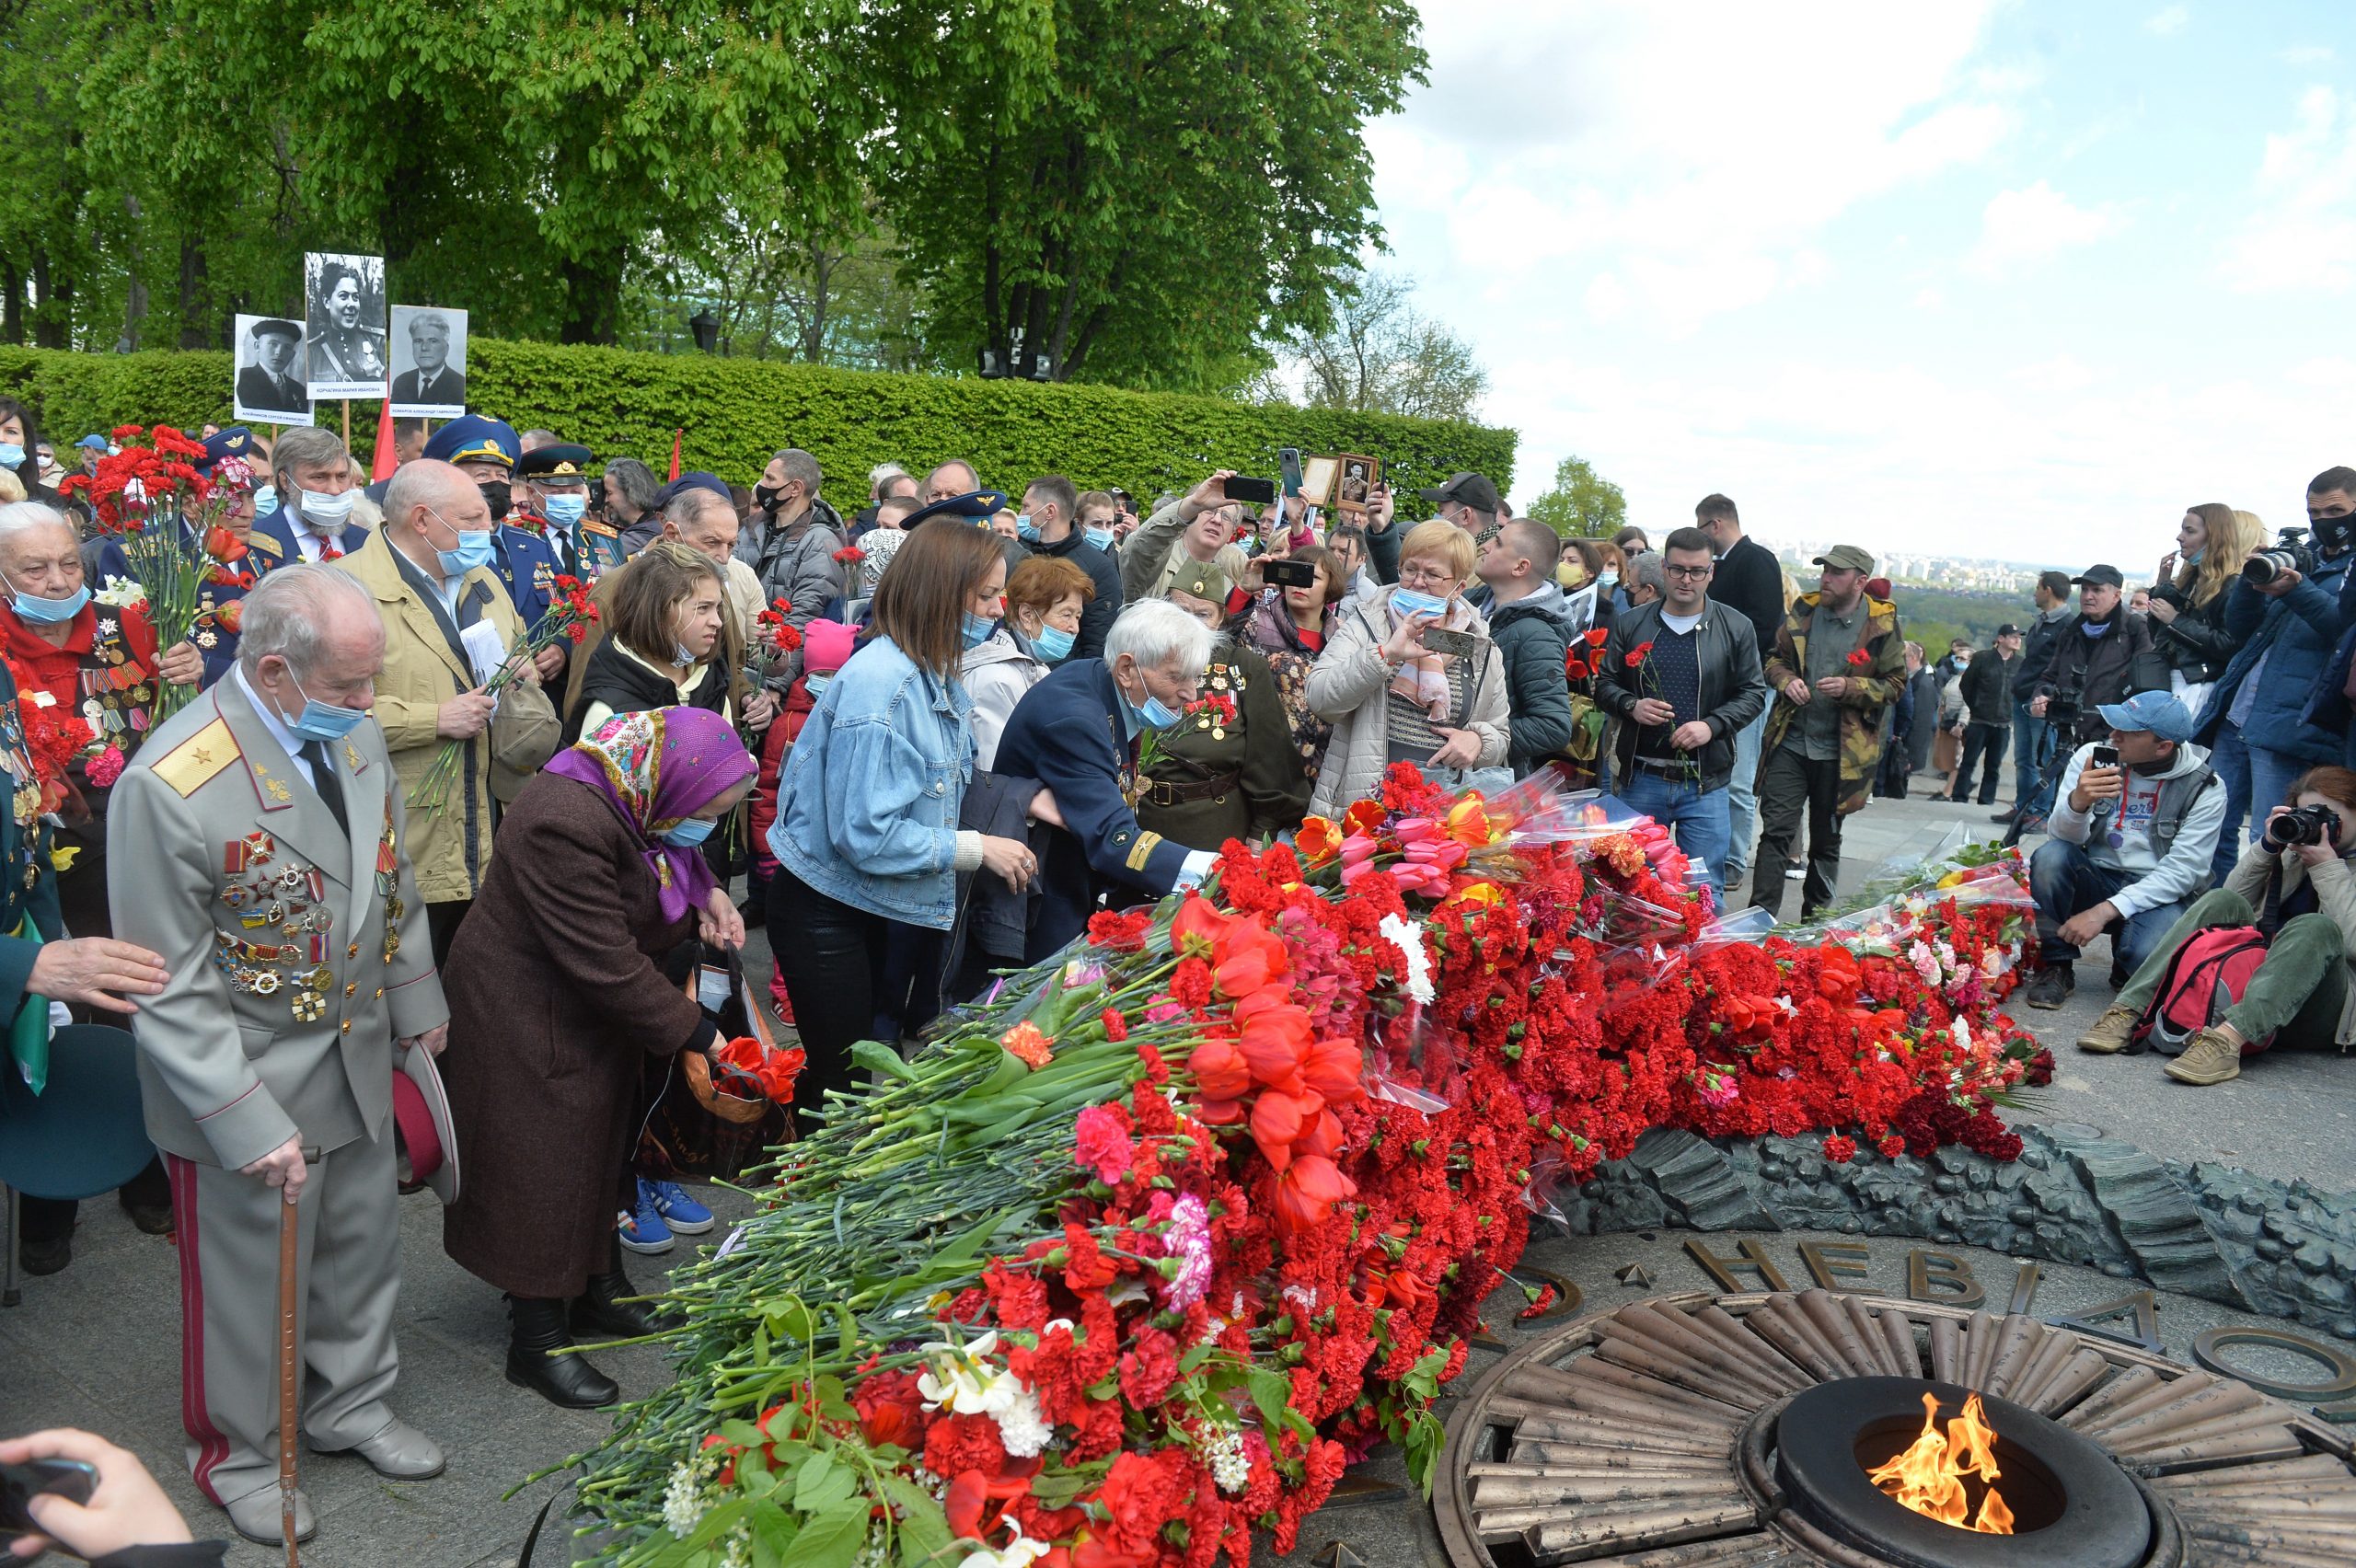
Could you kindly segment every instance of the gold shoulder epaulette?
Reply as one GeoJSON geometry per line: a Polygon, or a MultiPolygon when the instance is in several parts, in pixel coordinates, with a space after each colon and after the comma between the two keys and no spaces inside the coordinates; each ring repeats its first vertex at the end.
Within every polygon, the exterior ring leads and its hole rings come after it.
{"type": "Polygon", "coordinates": [[[216,718],[152,765],[154,774],[185,798],[238,759],[240,755],[237,741],[225,721],[216,718]]]}
{"type": "Polygon", "coordinates": [[[248,543],[250,549],[276,557],[283,554],[282,548],[274,538],[257,530],[248,536],[248,543]]]}

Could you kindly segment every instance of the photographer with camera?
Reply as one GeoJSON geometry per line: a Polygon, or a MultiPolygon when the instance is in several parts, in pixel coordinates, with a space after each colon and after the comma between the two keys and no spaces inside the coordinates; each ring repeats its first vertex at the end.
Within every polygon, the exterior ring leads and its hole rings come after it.
{"type": "MultiPolygon", "coordinates": [[[[2274,546],[2252,552],[2227,594],[2224,628],[2243,644],[2209,695],[2198,738],[2210,746],[2229,791],[2224,834],[2235,834],[2246,813],[2252,818],[2250,838],[2258,837],[2255,803],[2283,800],[2292,780],[2310,767],[2346,759],[2345,728],[2327,721],[2330,704],[2317,702],[2317,689],[2344,682],[2347,665],[2333,659],[2345,628],[2340,607],[2356,542],[2356,519],[2345,510],[2356,474],[2337,467],[2316,477],[2307,490],[2309,527],[2282,529],[2274,546]]],[[[2235,861],[2233,845],[2221,840],[2214,874],[2222,882],[2235,861]]]]}
{"type": "MultiPolygon", "coordinates": [[[[2356,769],[2356,570],[2342,575],[2339,600],[2340,640],[2318,674],[2305,716],[2308,725],[2342,734],[2342,765],[2356,769]]],[[[2339,466],[2323,472],[2311,484],[2306,500],[2310,525],[2317,533],[2356,531],[2356,469],[2339,466]]]]}
{"type": "Polygon", "coordinates": [[[2331,766],[2311,768],[2294,781],[2286,803],[2273,808],[2257,842],[2237,861],[2225,886],[2204,894],[2177,921],[2094,1027],[2078,1043],[2082,1050],[2104,1055],[2139,1049],[2134,1032],[2164,986],[2177,951],[2200,933],[2218,928],[2253,928],[2265,943],[2264,956],[2223,1017],[2195,1032],[2164,1070],[2177,1081],[2206,1087],[2238,1077],[2242,1059],[2276,1044],[2306,1049],[2356,1043],[2356,989],[2349,975],[2356,948],[2356,772],[2331,766]]]}
{"type": "MultiPolygon", "coordinates": [[[[2056,755],[2101,740],[2108,729],[2099,710],[2138,693],[2169,688],[2166,666],[2154,647],[2149,621],[2125,608],[2123,574],[2114,566],[2098,563],[2070,581],[2079,588],[2079,611],[2054,640],[2047,662],[2031,681],[2030,715],[2052,727],[2056,755]]],[[[2050,809],[2055,790],[2055,769],[2049,766],[2034,790],[2035,799],[2020,802],[2017,832],[2032,832],[2050,809]]]]}
{"type": "Polygon", "coordinates": [[[2112,982],[2119,986],[2161,939],[2204,883],[2225,807],[2223,792],[2201,748],[2189,744],[2193,726],[2181,703],[2165,691],[2149,691],[2096,711],[2108,730],[2108,744],[2087,743],[2069,757],[2049,826],[2050,836],[2031,859],[2031,890],[2036,905],[2041,963],[2022,995],[2028,1007],[2058,1009],[2075,988],[2074,962],[2082,946],[2107,930],[2113,938],[2112,982]]]}

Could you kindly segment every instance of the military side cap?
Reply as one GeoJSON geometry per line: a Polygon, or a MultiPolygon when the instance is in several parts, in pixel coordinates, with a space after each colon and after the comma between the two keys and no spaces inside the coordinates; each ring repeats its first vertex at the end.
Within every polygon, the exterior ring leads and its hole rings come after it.
{"type": "Polygon", "coordinates": [[[517,478],[585,482],[594,456],[589,448],[579,444],[559,444],[540,447],[522,456],[515,469],[517,478]]]}
{"type": "Polygon", "coordinates": [[[911,529],[929,521],[943,518],[970,522],[987,521],[1008,505],[1008,498],[1004,493],[987,490],[981,490],[930,503],[909,514],[902,522],[903,530],[911,529]]]}
{"type": "Polygon", "coordinates": [[[251,460],[258,455],[258,446],[251,432],[242,425],[232,425],[217,432],[203,441],[205,455],[200,465],[202,469],[208,472],[224,458],[232,457],[251,460]]]}
{"type": "Polygon", "coordinates": [[[1815,559],[1813,564],[1839,570],[1850,570],[1871,574],[1875,567],[1875,559],[1872,554],[1858,546],[1842,545],[1832,548],[1815,559]]]}
{"type": "Polygon", "coordinates": [[[280,318],[270,318],[258,321],[251,329],[251,335],[256,338],[270,336],[281,336],[298,340],[303,338],[305,329],[301,325],[293,321],[280,318]]]}
{"type": "Polygon", "coordinates": [[[658,493],[654,509],[659,512],[683,494],[690,490],[704,490],[716,495],[722,501],[733,504],[733,497],[727,484],[716,475],[707,471],[688,471],[665,485],[658,493]]]}
{"type": "Polygon", "coordinates": [[[1216,563],[1201,563],[1189,560],[1183,563],[1168,589],[1171,593],[1181,593],[1223,606],[1230,591],[1230,581],[1216,563]]]}
{"type": "Polygon", "coordinates": [[[512,467],[516,461],[521,442],[513,427],[503,421],[479,415],[468,415],[448,421],[430,436],[422,454],[425,458],[452,463],[477,462],[502,463],[512,467]]]}

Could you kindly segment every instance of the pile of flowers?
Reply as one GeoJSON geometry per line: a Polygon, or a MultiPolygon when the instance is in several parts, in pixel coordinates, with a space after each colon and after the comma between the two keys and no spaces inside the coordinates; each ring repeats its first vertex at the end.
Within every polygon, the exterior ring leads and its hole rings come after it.
{"type": "MultiPolygon", "coordinates": [[[[1994,1009],[2012,972],[1984,965],[2005,904],[1939,899],[1907,916],[1907,940],[1948,947],[1934,977],[1900,952],[1759,936],[1710,913],[1644,824],[1530,781],[1497,800],[1444,798],[1406,767],[1337,823],[1311,819],[1290,847],[1227,846],[1207,892],[1092,921],[1086,940],[950,1017],[913,1061],[874,1043],[856,1050],[877,1081],[831,1099],[825,1126],[780,1153],[772,1201],[715,1253],[675,1277],[676,1382],[621,1412],[613,1439],[576,1461],[597,1561],[625,1564],[947,1562],[968,1568],[1127,1568],[1247,1562],[1254,1528],[1286,1551],[1348,1464],[1388,1440],[1428,1486],[1441,1439],[1430,1405],[1463,1366],[1484,1302],[1512,1279],[1535,1210],[1656,1125],[1728,1135],[1822,1132],[1831,1157],[1958,1141],[2006,1157],[1998,1099],[2038,1071],[2035,1047],[1994,1009]]],[[[1520,1286],[1508,1303],[1540,1309],[1546,1293],[1520,1286]]],[[[2024,899],[2016,858],[1995,868],[2024,899]]]]}

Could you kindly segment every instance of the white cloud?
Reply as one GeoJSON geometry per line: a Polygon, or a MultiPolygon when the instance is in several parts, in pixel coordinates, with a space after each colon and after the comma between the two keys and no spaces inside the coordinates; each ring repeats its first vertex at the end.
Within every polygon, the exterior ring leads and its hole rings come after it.
{"type": "Polygon", "coordinates": [[[2300,45],[2281,51],[2281,58],[2284,63],[2295,66],[2305,66],[2330,63],[2336,58],[2335,52],[2331,47],[2323,45],[2300,45]]]}
{"type": "Polygon", "coordinates": [[[2327,86],[2315,86],[2300,96],[2293,129],[2268,135],[2254,188],[2254,202],[2240,229],[2227,244],[2221,270],[2227,282],[2239,293],[2260,293],[2282,290],[2341,292],[2356,282],[2356,99],[2327,86]]]}
{"type": "Polygon", "coordinates": [[[1426,222],[1448,230],[1452,271],[1515,270],[1537,285],[1585,287],[1588,269],[1617,273],[1606,302],[1687,335],[1713,318],[1824,281],[1831,272],[1819,248],[1822,229],[1866,200],[1983,160],[2015,127],[2014,99],[2034,73],[1975,70],[1971,59],[1995,0],[1911,8],[1852,0],[1819,6],[1803,16],[1731,0],[1665,9],[1631,2],[1535,11],[1512,0],[1462,0],[1426,33],[1431,83],[1374,136],[1380,202],[1392,232],[1426,222]]]}
{"type": "Polygon", "coordinates": [[[2125,226],[2125,214],[2113,206],[2080,207],[2041,179],[2024,189],[1999,192],[1984,207],[1981,237],[1962,263],[1966,270],[1987,278],[2001,278],[2061,253],[2099,241],[2125,226]]]}
{"type": "Polygon", "coordinates": [[[2191,19],[2189,6],[2182,4],[2174,4],[2166,6],[2147,18],[2144,24],[2146,29],[2156,36],[2168,37],[2182,31],[2191,19]]]}

